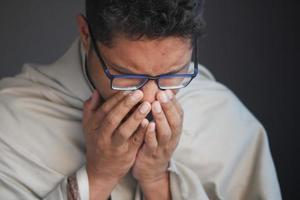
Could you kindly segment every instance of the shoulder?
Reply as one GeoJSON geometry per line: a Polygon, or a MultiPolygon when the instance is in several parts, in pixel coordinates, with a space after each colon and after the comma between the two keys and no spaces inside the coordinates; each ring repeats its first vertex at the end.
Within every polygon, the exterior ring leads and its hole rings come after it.
{"type": "Polygon", "coordinates": [[[225,138],[231,138],[233,143],[236,139],[237,142],[251,138],[257,137],[257,134],[261,134],[265,132],[264,127],[231,90],[223,84],[216,81],[214,77],[200,74],[187,88],[180,91],[177,96],[184,110],[184,127],[183,134],[192,138],[207,137],[212,140],[218,139],[221,143],[225,141],[225,138]]]}
{"type": "MultiPolygon", "coordinates": [[[[242,188],[255,180],[256,184],[265,183],[266,179],[260,177],[268,176],[268,180],[273,188],[278,186],[276,185],[277,181],[266,132],[265,128],[229,88],[213,79],[205,77],[198,77],[191,86],[178,93],[178,98],[184,110],[184,124],[181,139],[174,155],[175,160],[187,166],[196,172],[208,192],[214,196],[218,190],[224,198],[232,199],[233,196],[240,197],[246,194],[244,190],[238,191],[234,194],[230,193],[232,188],[242,188]]],[[[246,193],[251,193],[250,189],[246,193]]]]}
{"type": "Polygon", "coordinates": [[[81,109],[69,103],[67,99],[67,95],[57,90],[42,83],[33,80],[29,77],[31,73],[39,73],[28,67],[28,70],[33,70],[24,72],[15,77],[5,78],[0,81],[0,146],[8,146],[15,152],[14,156],[20,160],[26,160],[49,169],[54,170],[59,174],[64,174],[74,167],[72,163],[78,163],[82,161],[81,153],[83,146],[83,136],[81,132],[81,119],[82,113],[81,109]],[[61,161],[68,158],[71,162],[66,163],[61,161]]]}

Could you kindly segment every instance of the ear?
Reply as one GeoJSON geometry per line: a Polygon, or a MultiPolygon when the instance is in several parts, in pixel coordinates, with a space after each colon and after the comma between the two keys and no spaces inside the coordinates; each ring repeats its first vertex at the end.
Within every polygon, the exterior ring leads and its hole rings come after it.
{"type": "Polygon", "coordinates": [[[81,14],[80,14],[76,16],[76,18],[78,29],[82,43],[84,47],[86,52],[88,52],[90,48],[90,37],[88,25],[85,17],[81,14]]]}

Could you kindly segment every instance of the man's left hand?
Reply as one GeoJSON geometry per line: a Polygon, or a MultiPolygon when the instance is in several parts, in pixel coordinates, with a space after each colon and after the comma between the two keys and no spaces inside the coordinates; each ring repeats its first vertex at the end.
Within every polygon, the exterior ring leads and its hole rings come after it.
{"type": "Polygon", "coordinates": [[[139,151],[132,169],[132,174],[138,181],[141,185],[154,184],[159,182],[164,179],[165,180],[168,175],[167,169],[172,155],[178,145],[182,129],[183,119],[183,111],[180,105],[177,101],[172,91],[169,90],[165,91],[160,91],[157,95],[158,101],[152,102],[152,111],[154,122],[150,122],[147,129],[145,137],[145,142],[139,151]]]}

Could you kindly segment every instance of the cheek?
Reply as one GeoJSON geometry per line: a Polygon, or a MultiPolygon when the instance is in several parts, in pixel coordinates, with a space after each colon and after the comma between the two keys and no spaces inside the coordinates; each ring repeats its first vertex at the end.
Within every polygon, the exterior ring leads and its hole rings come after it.
{"type": "Polygon", "coordinates": [[[106,100],[113,96],[113,95],[117,93],[117,91],[111,89],[110,82],[110,80],[108,79],[106,79],[103,77],[99,79],[98,80],[96,84],[96,86],[97,88],[104,100],[106,100]]]}
{"type": "Polygon", "coordinates": [[[116,93],[117,91],[111,89],[110,83],[110,79],[106,76],[103,70],[99,64],[97,59],[95,60],[93,56],[91,60],[90,59],[91,73],[91,77],[95,86],[104,100],[106,100],[108,99],[116,93]]]}

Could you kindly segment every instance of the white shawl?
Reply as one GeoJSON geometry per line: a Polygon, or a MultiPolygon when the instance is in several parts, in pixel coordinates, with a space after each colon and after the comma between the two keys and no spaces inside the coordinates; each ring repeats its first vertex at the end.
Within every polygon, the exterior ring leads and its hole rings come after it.
{"type": "MultiPolygon", "coordinates": [[[[82,70],[83,62],[83,50],[80,40],[78,38],[64,56],[54,63],[46,66],[27,64],[22,68],[22,72],[14,77],[4,78],[0,82],[0,199],[6,200],[21,199],[46,199],[59,200],[66,199],[66,177],[80,169],[85,165],[85,143],[81,126],[83,102],[91,96],[91,90],[82,70]]],[[[206,199],[224,199],[228,200],[259,199],[280,200],[281,196],[278,182],[269,147],[265,129],[229,89],[216,81],[209,71],[201,65],[199,76],[186,88],[182,90],[176,95],[184,109],[185,114],[182,137],[178,147],[173,156],[170,169],[171,192],[174,200],[185,199],[191,200],[206,199]]],[[[137,183],[129,173],[121,181],[112,193],[112,199],[126,200],[143,198],[137,183]]]]}

